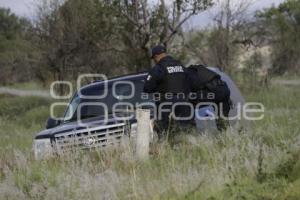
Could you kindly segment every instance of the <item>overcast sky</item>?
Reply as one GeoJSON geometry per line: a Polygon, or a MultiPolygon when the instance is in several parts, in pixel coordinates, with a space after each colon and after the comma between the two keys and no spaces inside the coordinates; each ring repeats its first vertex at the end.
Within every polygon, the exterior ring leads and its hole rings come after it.
{"type": "MultiPolygon", "coordinates": [[[[40,0],[0,0],[0,7],[4,7],[9,8],[15,13],[20,16],[24,16],[29,18],[33,18],[34,14],[34,9],[32,9],[34,2],[38,1],[40,0]]],[[[188,26],[191,27],[200,26],[202,27],[207,25],[211,22],[210,17],[211,19],[211,12],[205,12],[195,17],[191,20],[189,22],[188,26]]],[[[251,7],[252,12],[256,11],[254,10],[270,7],[275,4],[275,6],[284,1],[285,0],[255,0],[255,2],[251,7]]],[[[233,0],[236,1],[240,1],[238,0],[233,0]]],[[[172,0],[167,0],[170,1],[172,0]]]]}
{"type": "MultiPolygon", "coordinates": [[[[192,18],[193,19],[189,21],[187,26],[190,28],[193,27],[204,27],[208,25],[212,22],[212,17],[217,10],[216,10],[213,8],[198,15],[192,18]]],[[[274,6],[278,6],[281,3],[285,1],[286,0],[252,0],[253,2],[253,3],[249,8],[249,12],[250,14],[254,14],[255,11],[260,10],[274,6]]],[[[233,0],[231,1],[235,3],[240,2],[239,0],[233,0]]]]}

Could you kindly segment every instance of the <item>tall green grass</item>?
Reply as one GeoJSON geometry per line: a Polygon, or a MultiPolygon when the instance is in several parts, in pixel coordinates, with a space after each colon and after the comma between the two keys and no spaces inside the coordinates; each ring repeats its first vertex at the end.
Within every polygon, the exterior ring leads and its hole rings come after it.
{"type": "Polygon", "coordinates": [[[78,152],[61,156],[42,161],[34,161],[31,152],[32,140],[35,133],[42,129],[49,113],[48,107],[51,102],[47,100],[38,98],[18,98],[4,96],[0,97],[0,138],[0,199],[207,199],[211,200],[216,199],[267,199],[300,199],[300,107],[299,103],[300,95],[296,87],[281,87],[261,89],[255,91],[244,91],[248,101],[255,101],[262,102],[266,107],[265,118],[253,124],[248,130],[240,132],[229,130],[216,136],[206,135],[199,135],[193,130],[188,133],[179,133],[176,139],[176,144],[160,143],[152,146],[150,159],[143,162],[136,160],[132,146],[125,145],[119,149],[112,149],[104,151],[78,152]]]}

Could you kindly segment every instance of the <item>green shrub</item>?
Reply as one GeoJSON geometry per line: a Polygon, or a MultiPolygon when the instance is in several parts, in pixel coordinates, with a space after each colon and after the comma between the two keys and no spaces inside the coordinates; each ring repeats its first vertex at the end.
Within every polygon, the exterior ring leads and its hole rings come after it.
{"type": "Polygon", "coordinates": [[[49,106],[51,101],[49,99],[37,97],[10,97],[8,98],[1,98],[0,101],[0,117],[3,118],[12,120],[16,120],[18,118],[22,117],[26,112],[31,110],[32,109],[42,106],[49,106]]]}

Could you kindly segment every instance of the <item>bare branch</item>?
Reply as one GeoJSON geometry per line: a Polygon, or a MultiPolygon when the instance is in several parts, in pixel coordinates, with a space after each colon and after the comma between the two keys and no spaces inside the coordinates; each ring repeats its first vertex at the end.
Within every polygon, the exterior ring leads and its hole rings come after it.
{"type": "Polygon", "coordinates": [[[171,32],[169,36],[164,40],[164,43],[168,43],[179,30],[185,22],[189,20],[194,14],[195,13],[190,13],[177,24],[176,27],[172,28],[174,27],[171,28],[171,32]]]}

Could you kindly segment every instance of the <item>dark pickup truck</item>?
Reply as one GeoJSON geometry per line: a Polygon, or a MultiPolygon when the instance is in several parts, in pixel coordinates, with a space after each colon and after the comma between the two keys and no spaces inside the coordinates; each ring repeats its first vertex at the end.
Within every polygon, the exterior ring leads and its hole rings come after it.
{"type": "Polygon", "coordinates": [[[66,111],[63,119],[57,120],[49,118],[46,125],[46,129],[36,135],[33,146],[34,153],[36,158],[41,158],[46,156],[76,148],[84,149],[99,148],[113,145],[119,143],[124,136],[129,137],[134,137],[136,133],[136,127],[135,110],[137,106],[151,109],[151,103],[153,99],[151,95],[142,95],[144,82],[147,75],[146,73],[140,73],[138,74],[128,75],[111,79],[107,81],[103,81],[95,82],[84,87],[75,93],[66,111]],[[114,105],[118,107],[112,112],[114,105]],[[97,96],[105,96],[100,98],[97,96]],[[106,89],[106,96],[104,94],[106,89]]]}

